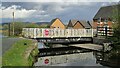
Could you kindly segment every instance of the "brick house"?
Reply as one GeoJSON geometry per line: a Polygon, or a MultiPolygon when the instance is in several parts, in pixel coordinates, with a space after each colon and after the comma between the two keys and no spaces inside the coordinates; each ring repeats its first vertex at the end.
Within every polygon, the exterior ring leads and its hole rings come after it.
{"type": "MultiPolygon", "coordinates": [[[[109,27],[112,27],[112,24],[115,22],[112,20],[113,12],[115,11],[112,11],[116,8],[112,6],[104,6],[106,7],[101,7],[94,17],[93,20],[93,28],[96,29],[98,27],[107,27],[105,26],[109,27]]],[[[115,5],[114,4],[114,6],[115,6],[115,5]]]]}
{"type": "Polygon", "coordinates": [[[111,6],[107,6],[101,7],[94,17],[93,20],[93,26],[92,24],[93,28],[94,29],[98,29],[96,30],[100,33],[97,33],[101,35],[106,35],[106,32],[108,35],[112,35],[112,30],[111,29],[115,21],[116,20],[113,20],[114,13],[116,13],[113,11],[117,9],[118,10],[117,6],[118,7],[117,5],[113,5],[111,6]],[[102,28],[97,28],[100,27],[102,28]]]}

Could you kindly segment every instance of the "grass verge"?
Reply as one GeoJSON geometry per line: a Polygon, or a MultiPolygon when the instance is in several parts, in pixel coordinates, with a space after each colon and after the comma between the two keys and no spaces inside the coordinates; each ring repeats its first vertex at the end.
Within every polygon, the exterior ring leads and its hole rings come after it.
{"type": "Polygon", "coordinates": [[[2,57],[0,55],[0,68],[2,67],[2,57]]]}
{"type": "MultiPolygon", "coordinates": [[[[6,52],[3,56],[2,61],[2,66],[32,66],[32,64],[31,64],[33,60],[30,61],[29,59],[33,59],[33,57],[31,58],[27,57],[29,58],[25,58],[25,52],[27,49],[27,48],[35,46],[31,44],[33,44],[32,40],[23,39],[19,41],[12,45],[12,47],[7,51],[6,52]]],[[[38,52],[37,50],[36,53],[38,52]]]]}

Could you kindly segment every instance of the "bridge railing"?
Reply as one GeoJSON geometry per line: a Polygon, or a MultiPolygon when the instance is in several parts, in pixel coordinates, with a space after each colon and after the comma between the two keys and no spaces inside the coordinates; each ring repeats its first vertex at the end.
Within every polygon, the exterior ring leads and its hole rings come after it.
{"type": "Polygon", "coordinates": [[[23,28],[22,33],[23,36],[27,38],[47,38],[60,37],[93,37],[93,29],[57,29],[43,28],[23,28]]]}

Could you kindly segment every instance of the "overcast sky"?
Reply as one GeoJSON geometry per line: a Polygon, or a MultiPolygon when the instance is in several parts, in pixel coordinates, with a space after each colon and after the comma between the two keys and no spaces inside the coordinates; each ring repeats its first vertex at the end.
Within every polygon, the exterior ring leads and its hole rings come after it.
{"type": "MultiPolygon", "coordinates": [[[[12,13],[14,10],[15,14],[15,21],[32,22],[49,22],[53,19],[56,18],[60,18],[64,24],[69,23],[67,22],[71,19],[86,20],[92,21],[90,20],[92,20],[94,16],[100,8],[100,7],[104,6],[111,5],[115,4],[117,2],[31,2],[33,1],[25,2],[14,2],[16,0],[13,0],[13,2],[7,2],[9,1],[5,2],[2,2],[2,8],[1,6],[0,10],[2,10],[2,15],[0,15],[0,17],[2,20],[2,22],[11,22],[12,20],[12,13]]],[[[39,0],[35,0],[37,1],[39,0]]],[[[59,1],[61,0],[57,0],[59,1]]]]}

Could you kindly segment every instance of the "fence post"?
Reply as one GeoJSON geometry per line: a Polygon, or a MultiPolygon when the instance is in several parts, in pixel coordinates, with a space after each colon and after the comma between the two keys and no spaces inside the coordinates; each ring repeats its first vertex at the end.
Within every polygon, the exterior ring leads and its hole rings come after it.
{"type": "Polygon", "coordinates": [[[105,35],[107,39],[107,27],[105,27],[105,35]]]}
{"type": "Polygon", "coordinates": [[[93,29],[91,29],[92,31],[92,38],[93,36],[93,29]]]}
{"type": "Polygon", "coordinates": [[[97,34],[96,32],[96,38],[98,36],[98,32],[99,28],[97,25],[97,32],[96,30],[97,34]]]}
{"type": "Polygon", "coordinates": [[[10,28],[10,23],[8,23],[8,36],[10,36],[10,30],[11,26],[10,28]]]}
{"type": "Polygon", "coordinates": [[[34,38],[36,38],[36,28],[34,28],[34,38]]]}

